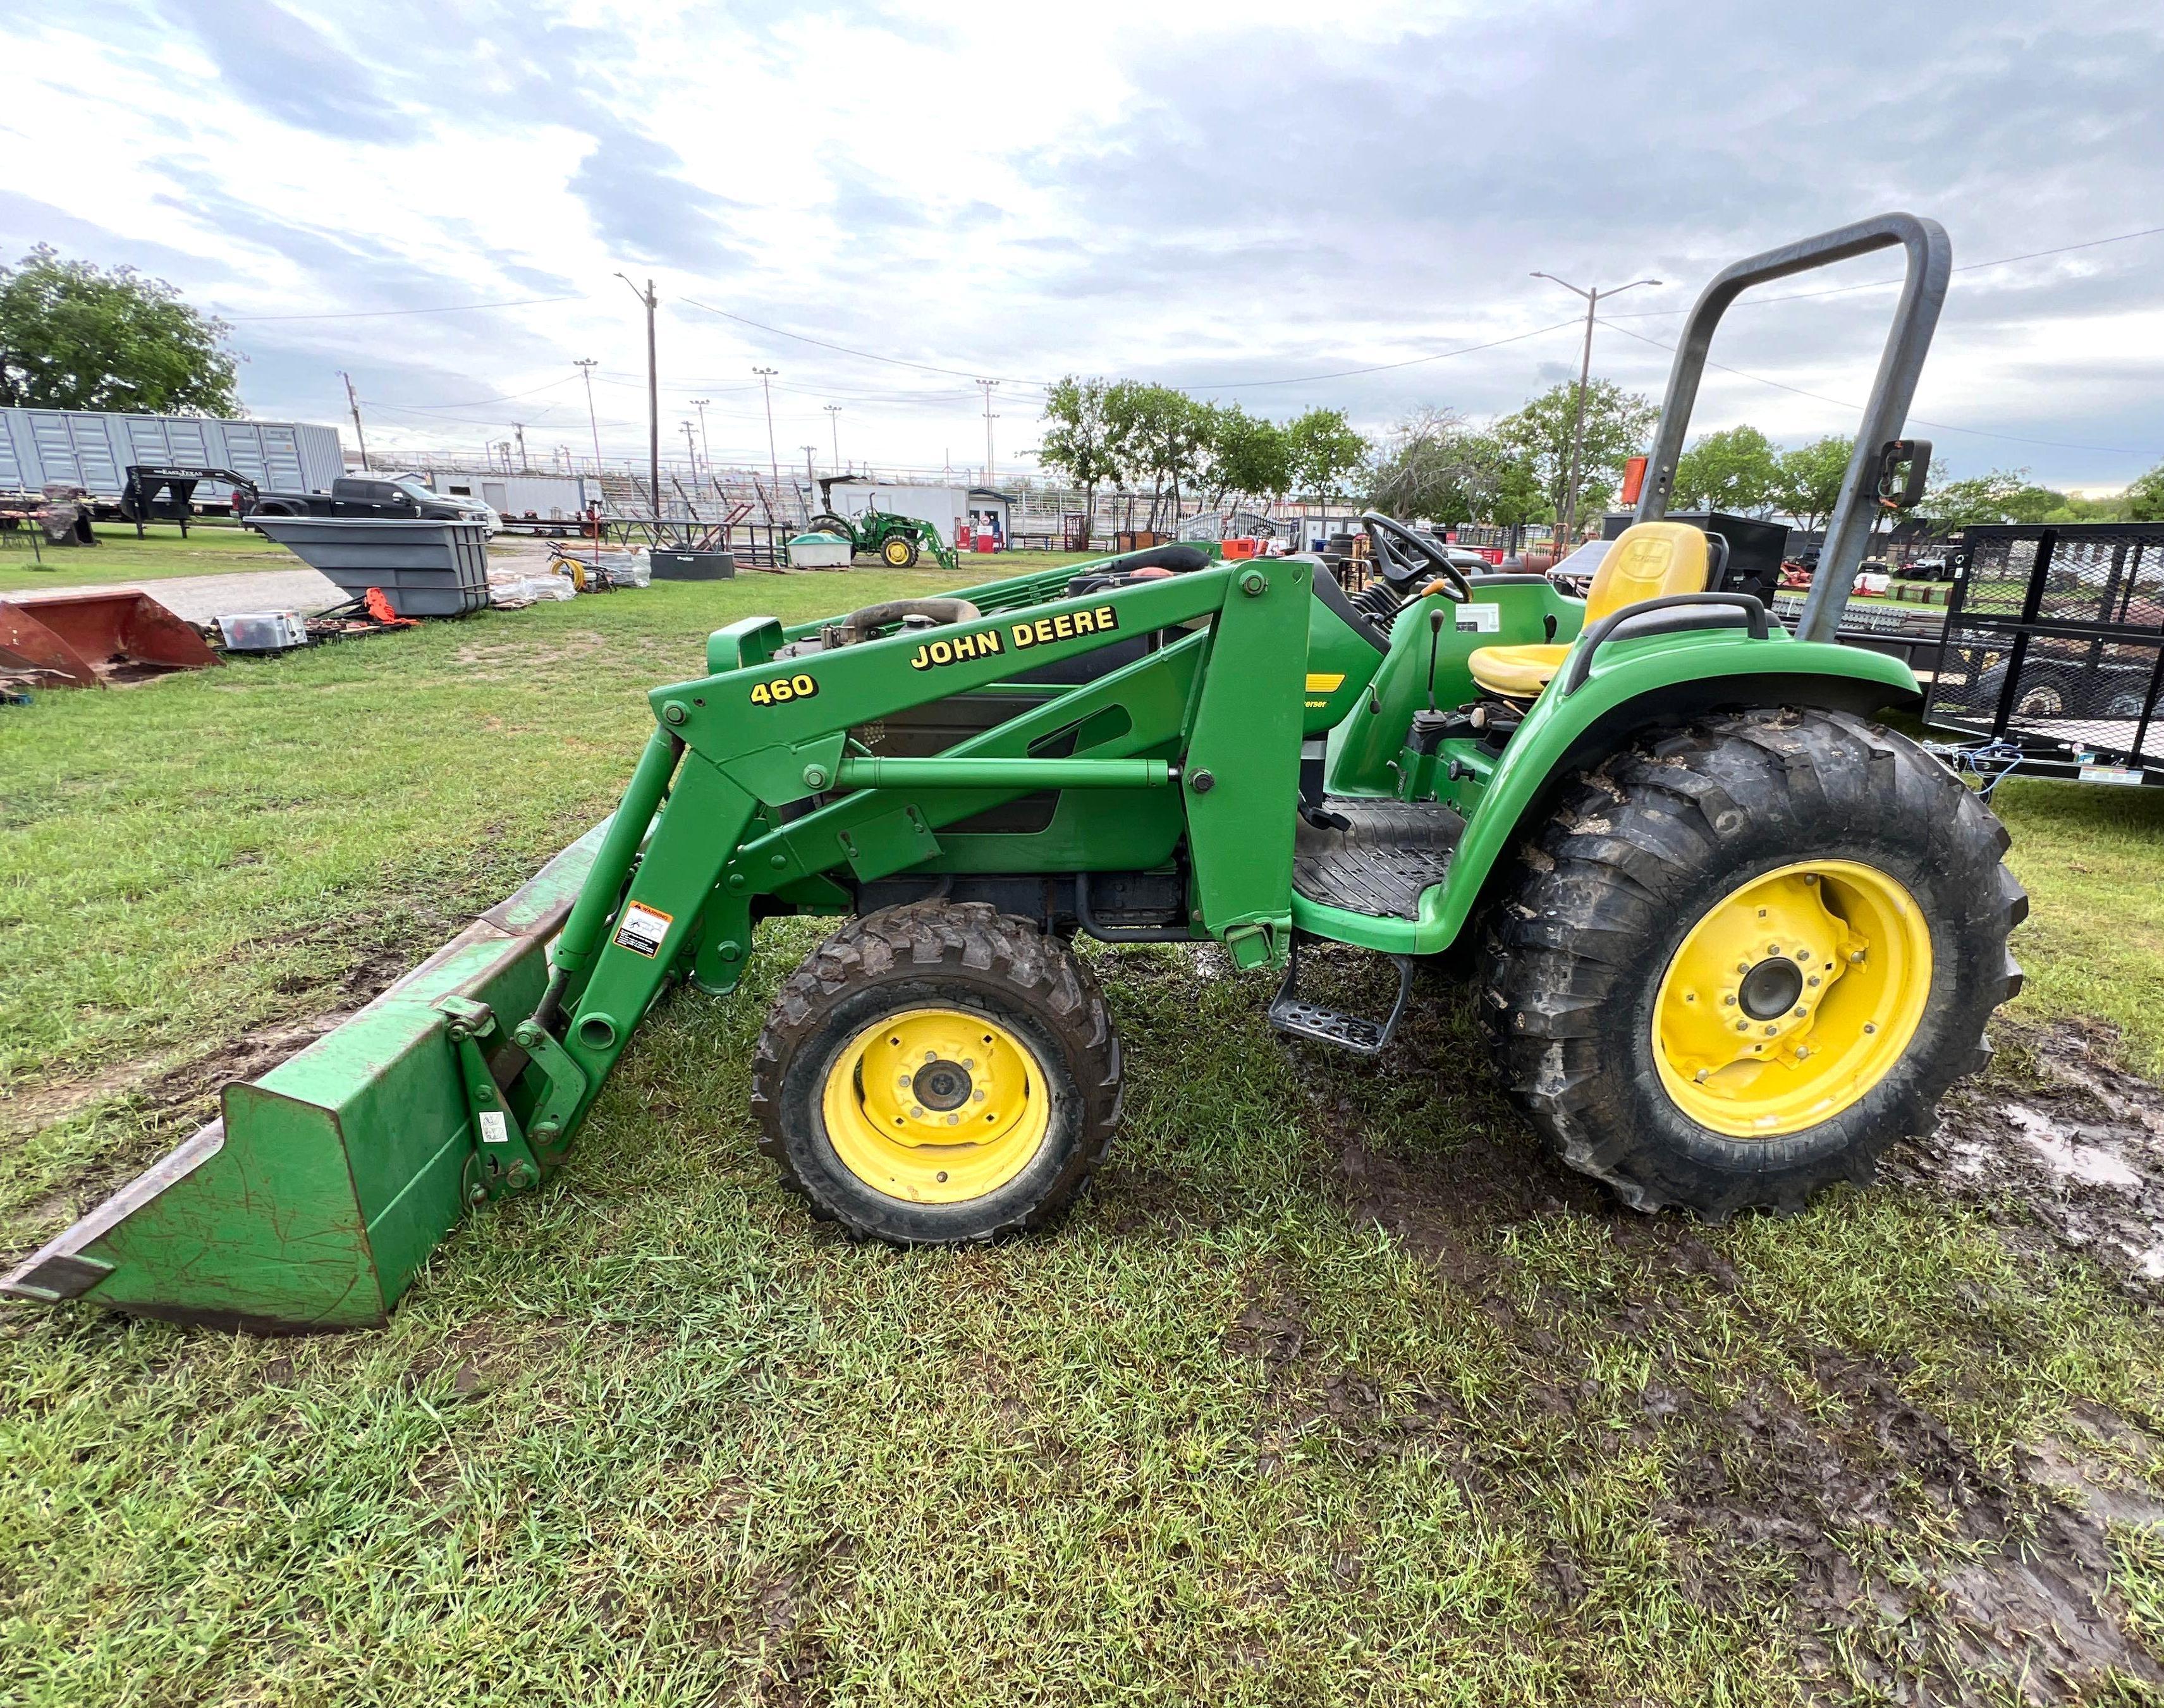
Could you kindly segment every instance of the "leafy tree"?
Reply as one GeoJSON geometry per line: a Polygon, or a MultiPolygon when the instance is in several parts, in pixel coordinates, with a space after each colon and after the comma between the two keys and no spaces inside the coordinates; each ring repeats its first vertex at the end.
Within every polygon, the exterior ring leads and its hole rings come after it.
{"type": "Polygon", "coordinates": [[[1284,430],[1288,444],[1293,488],[1324,504],[1337,502],[1349,494],[1352,477],[1367,463],[1372,449],[1368,439],[1350,425],[1342,410],[1316,407],[1295,418],[1284,430]]]}
{"type": "Polygon", "coordinates": [[[2164,462],[2128,485],[2124,501],[2128,519],[2137,521],[2164,520],[2164,462]]]}
{"type": "Polygon", "coordinates": [[[2047,514],[2067,505],[2066,495],[2035,485],[2026,470],[1994,470],[1985,475],[1957,481],[1941,480],[1928,495],[1921,509],[1937,524],[1949,529],[1975,524],[2041,522],[2047,514]]]}
{"type": "Polygon", "coordinates": [[[1085,513],[1094,519],[1096,488],[1102,481],[1118,482],[1126,476],[1106,404],[1110,387],[1101,378],[1083,380],[1070,375],[1053,383],[1048,390],[1038,456],[1039,463],[1085,489],[1085,513]]]}
{"type": "Polygon", "coordinates": [[[1805,531],[1816,531],[1831,517],[1853,449],[1853,438],[1835,435],[1779,454],[1775,480],[1767,496],[1775,510],[1794,518],[1805,531]]]}
{"type": "Polygon", "coordinates": [[[1284,428],[1266,418],[1248,415],[1237,402],[1226,407],[1213,403],[1200,406],[1203,424],[1203,478],[1212,489],[1211,507],[1221,507],[1229,494],[1263,500],[1282,497],[1293,485],[1292,449],[1284,428]]]}
{"type": "MultiPolygon", "coordinates": [[[[1591,381],[1586,390],[1582,446],[1579,458],[1578,516],[1584,517],[1590,487],[1613,491],[1628,458],[1638,452],[1659,416],[1657,404],[1605,379],[1591,381]]],[[[1521,409],[1496,424],[1495,434],[1526,460],[1553,517],[1562,518],[1569,498],[1571,452],[1578,407],[1577,383],[1565,381],[1527,401],[1521,409]]]]}
{"type": "Polygon", "coordinates": [[[1679,458],[1671,491],[1673,507],[1689,510],[1717,509],[1745,515],[1762,516],[1772,507],[1779,479],[1778,453],[1766,435],[1752,426],[1741,425],[1701,436],[1679,458]]]}
{"type": "Polygon", "coordinates": [[[13,267],[0,266],[0,404],[18,407],[235,416],[243,413],[236,393],[236,359],[223,345],[229,326],[186,305],[172,286],[124,266],[105,271],[88,262],[62,260],[50,246],[39,244],[13,267]]]}
{"type": "Polygon", "coordinates": [[[1103,411],[1116,456],[1130,480],[1147,474],[1153,484],[1149,527],[1158,528],[1161,508],[1169,491],[1174,518],[1179,513],[1182,482],[1192,480],[1200,465],[1206,424],[1203,407],[1179,390],[1161,385],[1122,380],[1106,390],[1103,411]]]}

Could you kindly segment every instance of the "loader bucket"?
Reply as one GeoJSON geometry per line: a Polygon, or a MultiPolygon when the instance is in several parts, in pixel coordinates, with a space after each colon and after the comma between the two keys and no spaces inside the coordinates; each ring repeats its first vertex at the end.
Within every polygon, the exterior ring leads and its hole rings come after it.
{"type": "Polygon", "coordinates": [[[449,996],[479,1001],[515,1020],[533,1011],[548,980],[547,946],[559,929],[607,830],[606,822],[555,856],[537,875],[345,1022],[255,1080],[226,1086],[222,1116],[0,1280],[0,1294],[46,1304],[78,1297],[130,1314],[257,1332],[305,1332],[381,1327],[415,1272],[466,1209],[466,1164],[474,1150],[468,1100],[439,1003],[449,996]]]}
{"type": "Polygon", "coordinates": [[[215,665],[223,662],[193,628],[142,591],[60,595],[18,602],[0,601],[0,652],[22,660],[20,668],[84,687],[133,682],[169,672],[215,665]]]}

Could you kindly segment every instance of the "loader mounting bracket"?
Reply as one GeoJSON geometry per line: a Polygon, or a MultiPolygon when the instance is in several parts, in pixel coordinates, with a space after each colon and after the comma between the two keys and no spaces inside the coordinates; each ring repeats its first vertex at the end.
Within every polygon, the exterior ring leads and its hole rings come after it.
{"type": "Polygon", "coordinates": [[[468,1104],[473,1114],[474,1154],[466,1170],[465,1196],[475,1205],[539,1184],[544,1171],[525,1131],[503,1094],[487,1059],[486,1047],[504,1043],[503,1034],[488,1004],[454,996],[445,997],[436,1006],[446,1016],[446,1032],[455,1054],[468,1104]]]}

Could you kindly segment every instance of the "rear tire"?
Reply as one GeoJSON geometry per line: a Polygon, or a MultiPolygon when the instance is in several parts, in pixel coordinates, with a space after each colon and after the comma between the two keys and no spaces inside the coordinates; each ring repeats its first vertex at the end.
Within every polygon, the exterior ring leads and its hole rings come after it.
{"type": "Polygon", "coordinates": [[[2021,985],[2006,938],[2027,912],[2026,896],[1999,860],[2009,837],[1979,798],[1911,742],[1862,719],[1835,712],[1769,710],[1711,718],[1612,759],[1580,780],[1537,842],[1486,943],[1483,1003],[1507,1082],[1555,1154],[1644,1211],[1677,1205],[1716,1222],[1746,1206],[1799,1211],[1814,1191],[1837,1180],[1868,1184],[1881,1152],[1897,1137],[1928,1133],[1947,1086],[1987,1060],[1984,1022],[2021,985]],[[1710,1055],[1684,1050],[1716,1037],[1710,1055]]]}
{"type": "Polygon", "coordinates": [[[980,1242],[1040,1227],[1080,1191],[1107,1150],[1120,1115],[1121,1079],[1120,1045],[1095,978],[1064,943],[987,905],[917,902],[852,920],[818,948],[781,989],[756,1048],[751,1104],[763,1127],[761,1148],[821,1217],[839,1221],[852,1235],[907,1246],[980,1242]],[[992,1124],[980,1142],[959,1142],[981,1117],[992,1124]]]}

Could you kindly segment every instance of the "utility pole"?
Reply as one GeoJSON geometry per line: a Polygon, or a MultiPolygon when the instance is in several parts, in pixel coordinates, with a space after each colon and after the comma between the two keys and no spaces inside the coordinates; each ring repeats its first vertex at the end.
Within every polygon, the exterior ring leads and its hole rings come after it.
{"type": "Polygon", "coordinates": [[[345,385],[356,433],[356,439],[363,470],[367,471],[370,468],[356,392],[349,374],[340,370],[339,376],[345,385]]]}
{"type": "Polygon", "coordinates": [[[985,484],[988,488],[992,486],[994,476],[994,454],[993,423],[997,418],[991,410],[992,393],[1001,381],[995,379],[978,379],[975,382],[983,395],[986,438],[985,484]]]}
{"type": "Polygon", "coordinates": [[[1599,302],[1640,286],[1658,286],[1664,282],[1657,279],[1643,279],[1607,290],[1580,288],[1557,276],[1537,271],[1530,275],[1559,284],[1587,301],[1587,311],[1580,378],[1578,381],[1564,504],[1557,539],[1557,558],[1575,531],[1575,507],[1578,500],[1583,435],[1594,328],[1599,302]]]}
{"type": "Polygon", "coordinates": [[[816,444],[805,444],[801,447],[806,451],[807,483],[816,484],[817,478],[814,460],[816,451],[816,444]]]}
{"type": "Polygon", "coordinates": [[[692,477],[692,485],[696,487],[699,483],[697,448],[694,439],[693,424],[688,418],[680,423],[687,444],[687,457],[691,464],[692,477]]]}
{"type": "Polygon", "coordinates": [[[771,405],[770,380],[780,372],[777,369],[756,365],[752,371],[761,379],[769,442],[770,475],[777,488],[779,485],[778,460],[775,447],[771,405]]]}
{"type": "Polygon", "coordinates": [[[831,403],[822,407],[829,416],[834,470],[838,475],[843,471],[838,450],[838,416],[843,406],[831,403]]]}
{"type": "Polygon", "coordinates": [[[519,473],[524,474],[529,471],[524,440],[523,423],[514,423],[514,432],[517,445],[519,473]]]}
{"type": "Polygon", "coordinates": [[[591,386],[591,371],[597,365],[596,359],[577,359],[573,365],[581,371],[588,402],[595,461],[595,476],[597,483],[601,476],[602,460],[598,434],[598,425],[591,386]]]}
{"type": "Polygon", "coordinates": [[[661,544],[661,497],[659,481],[659,439],[655,313],[658,301],[653,280],[649,277],[643,292],[626,276],[619,272],[615,276],[623,280],[640,299],[646,310],[649,390],[649,470],[655,544],[661,544]]]}
{"type": "Polygon", "coordinates": [[[710,444],[708,440],[704,412],[711,400],[700,398],[692,400],[698,414],[701,450],[708,479],[712,479],[712,464],[710,444]]]}

